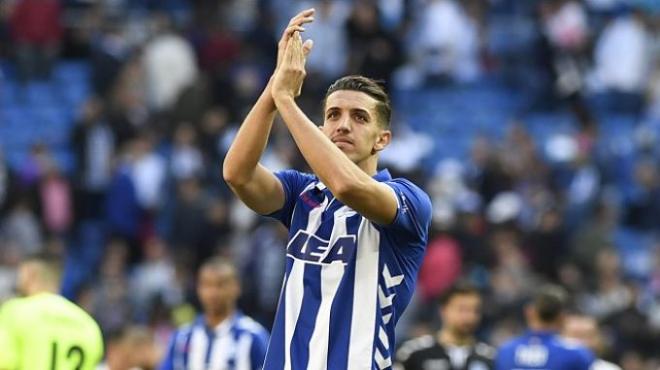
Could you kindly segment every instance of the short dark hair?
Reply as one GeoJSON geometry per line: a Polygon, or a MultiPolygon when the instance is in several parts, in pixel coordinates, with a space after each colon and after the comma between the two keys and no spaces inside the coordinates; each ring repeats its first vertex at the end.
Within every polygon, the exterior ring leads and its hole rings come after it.
{"type": "Polygon", "coordinates": [[[537,314],[540,321],[547,323],[552,323],[559,319],[566,308],[568,301],[568,295],[565,289],[556,285],[549,284],[541,287],[535,295],[531,303],[537,314]]]}
{"type": "Polygon", "coordinates": [[[455,283],[451,286],[440,296],[439,301],[440,305],[444,307],[444,306],[450,302],[453,297],[460,295],[474,295],[481,296],[481,292],[479,288],[475,285],[467,281],[460,281],[455,283]]]}
{"type": "Polygon", "coordinates": [[[226,269],[230,271],[235,278],[238,278],[236,266],[227,258],[220,256],[213,256],[204,261],[201,265],[199,270],[205,269],[209,268],[215,270],[221,270],[226,269]]]}
{"type": "Polygon", "coordinates": [[[374,80],[364,76],[356,75],[348,75],[350,76],[341,77],[330,85],[325,95],[323,102],[324,109],[328,97],[333,93],[340,90],[348,90],[362,92],[377,100],[376,109],[381,126],[386,129],[390,127],[391,113],[392,112],[391,103],[388,95],[382,86],[379,81],[374,80]]]}

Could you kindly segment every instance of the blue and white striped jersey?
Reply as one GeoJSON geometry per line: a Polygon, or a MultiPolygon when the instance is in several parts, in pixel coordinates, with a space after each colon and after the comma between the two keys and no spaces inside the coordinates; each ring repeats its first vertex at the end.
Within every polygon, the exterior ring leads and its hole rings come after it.
{"type": "Polygon", "coordinates": [[[206,325],[204,316],[199,316],[193,323],[183,326],[173,334],[164,360],[159,370],[253,370],[262,369],[268,341],[268,332],[262,326],[252,319],[237,312],[215,328],[210,328],[206,325]]]}
{"type": "Polygon", "coordinates": [[[394,350],[394,327],[411,298],[426,246],[431,215],[430,198],[420,189],[406,179],[392,179],[387,169],[380,172],[373,178],[390,186],[398,201],[397,216],[391,225],[383,226],[373,223],[335,199],[327,187],[313,175],[288,170],[276,173],[283,185],[286,200],[282,209],[270,215],[284,223],[289,229],[286,271],[271,338],[264,366],[264,370],[314,370],[327,369],[356,370],[387,369],[391,367],[394,350]]]}

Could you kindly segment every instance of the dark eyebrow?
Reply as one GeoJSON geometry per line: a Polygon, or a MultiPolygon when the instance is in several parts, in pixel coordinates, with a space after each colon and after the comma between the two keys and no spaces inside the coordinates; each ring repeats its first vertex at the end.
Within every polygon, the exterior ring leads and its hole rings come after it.
{"type": "Polygon", "coordinates": [[[371,118],[371,115],[368,110],[360,108],[352,108],[351,111],[353,113],[361,113],[365,114],[368,118],[371,118]]]}

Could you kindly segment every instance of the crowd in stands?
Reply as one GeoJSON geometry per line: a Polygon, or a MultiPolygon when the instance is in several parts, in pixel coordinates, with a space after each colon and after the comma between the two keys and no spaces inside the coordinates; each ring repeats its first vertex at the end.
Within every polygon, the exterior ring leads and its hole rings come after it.
{"type": "MultiPolygon", "coordinates": [[[[652,0],[262,0],[4,0],[0,8],[0,301],[11,296],[16,265],[24,256],[44,250],[60,255],[67,266],[62,292],[95,316],[108,339],[108,356],[125,362],[124,349],[143,344],[156,348],[139,352],[154,363],[175,327],[193,319],[199,304],[194,290],[197,268],[209,257],[219,255],[233,259],[242,277],[241,309],[269,328],[272,322],[285,265],[286,231],[281,225],[256,216],[232,196],[220,175],[224,155],[238,126],[273,72],[279,36],[291,15],[306,7],[316,7],[316,18],[302,37],[314,39],[301,104],[318,123],[322,97],[329,83],[344,74],[360,74],[383,80],[394,101],[393,144],[381,157],[393,172],[415,179],[433,197],[433,229],[413,302],[398,327],[400,340],[431,332],[437,325],[438,297],[457,279],[469,279],[484,291],[484,318],[478,336],[495,346],[523,330],[522,306],[541,282],[561,283],[571,294],[573,311],[596,319],[605,333],[603,357],[631,370],[660,367],[660,50],[660,2],[652,0]],[[484,109],[490,103],[473,98],[492,91],[494,111],[484,109]]],[[[276,122],[263,164],[272,169],[307,168],[284,125],[276,122]]]]}

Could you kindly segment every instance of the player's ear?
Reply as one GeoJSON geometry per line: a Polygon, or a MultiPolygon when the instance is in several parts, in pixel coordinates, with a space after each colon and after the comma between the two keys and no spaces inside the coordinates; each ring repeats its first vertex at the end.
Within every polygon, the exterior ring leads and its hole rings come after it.
{"type": "Polygon", "coordinates": [[[390,130],[381,130],[374,145],[373,150],[373,154],[377,153],[377,152],[381,151],[387,147],[391,141],[392,134],[390,130]]]}

